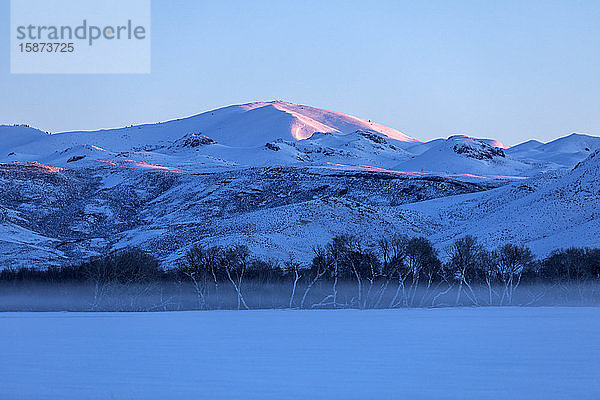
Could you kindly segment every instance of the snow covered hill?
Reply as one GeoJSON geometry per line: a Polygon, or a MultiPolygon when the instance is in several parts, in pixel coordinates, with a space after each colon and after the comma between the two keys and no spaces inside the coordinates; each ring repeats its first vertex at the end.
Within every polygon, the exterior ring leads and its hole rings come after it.
{"type": "Polygon", "coordinates": [[[539,255],[565,245],[599,245],[600,227],[598,222],[600,159],[596,152],[600,138],[574,134],[546,144],[532,140],[511,148],[495,140],[458,135],[422,143],[393,129],[348,115],[284,102],[261,102],[228,107],[169,122],[102,131],[50,134],[25,126],[0,126],[0,268],[14,266],[43,266],[68,263],[126,246],[139,246],[153,251],[171,266],[192,244],[217,245],[243,243],[262,256],[285,259],[291,254],[304,261],[312,256],[312,248],[346,232],[373,242],[396,233],[428,236],[443,251],[453,240],[469,232],[492,247],[507,241],[530,244],[539,255]]]}
{"type": "Polygon", "coordinates": [[[600,137],[574,133],[566,137],[560,138],[545,144],[535,141],[529,141],[511,148],[506,153],[516,158],[526,159],[550,165],[556,165],[558,168],[572,166],[589,156],[592,152],[600,147],[600,137]]]}
{"type": "MultiPolygon", "coordinates": [[[[48,148],[57,151],[80,145],[96,146],[111,152],[121,152],[169,145],[187,135],[198,134],[209,137],[216,142],[229,147],[248,148],[263,146],[268,142],[280,139],[287,140],[299,140],[311,138],[315,132],[326,133],[347,134],[359,131],[369,131],[398,142],[413,143],[418,142],[394,129],[345,114],[285,102],[273,101],[230,106],[186,118],[161,123],[133,126],[125,128],[86,132],[66,132],[40,138],[36,141],[32,140],[4,143],[0,145],[3,151],[25,144],[30,151],[26,154],[47,155],[48,148]]],[[[23,128],[18,127],[11,134],[15,137],[23,137],[23,128]]],[[[12,127],[3,127],[2,136],[12,127]]]]}
{"type": "Polygon", "coordinates": [[[151,251],[172,266],[192,244],[215,245],[246,244],[255,253],[267,258],[285,260],[291,255],[302,262],[309,262],[313,248],[340,234],[355,234],[370,243],[394,234],[421,235],[431,238],[440,249],[442,258],[452,241],[466,234],[475,235],[490,248],[509,242],[527,244],[540,256],[562,246],[600,246],[600,155],[595,154],[565,175],[556,172],[494,188],[451,178],[403,175],[372,171],[348,171],[291,167],[270,167],[229,170],[199,174],[190,174],[139,168],[118,168],[108,165],[91,169],[69,170],[36,165],[13,164],[0,168],[0,263],[0,267],[64,264],[127,246],[138,246],[151,251]]]}
{"type": "Polygon", "coordinates": [[[506,242],[527,244],[538,254],[545,255],[554,249],[575,246],[600,247],[600,150],[597,150],[566,174],[549,172],[533,179],[500,187],[489,191],[416,203],[400,207],[407,213],[403,216],[415,224],[422,224],[423,227],[436,226],[436,232],[425,229],[419,232],[428,235],[442,248],[448,248],[453,240],[466,234],[471,234],[476,236],[490,248],[506,242]]]}
{"type": "Polygon", "coordinates": [[[50,169],[41,165],[10,164],[0,168],[0,225],[0,267],[30,265],[61,264],[131,245],[151,250],[171,264],[193,244],[200,243],[207,245],[245,243],[257,254],[285,260],[291,253],[304,260],[311,256],[313,247],[325,243],[335,235],[344,233],[365,234],[372,240],[396,232],[393,220],[387,220],[382,208],[439,197],[485,190],[486,186],[444,178],[395,175],[383,172],[363,172],[280,167],[271,167],[229,170],[199,174],[190,174],[138,168],[118,168],[108,165],[90,169],[50,169]]]}
{"type": "Polygon", "coordinates": [[[22,127],[2,127],[0,135],[11,138],[0,144],[0,162],[38,162],[72,169],[94,167],[107,162],[116,165],[143,165],[148,168],[195,171],[224,167],[229,168],[309,163],[323,166],[340,163],[353,165],[374,164],[378,167],[387,167],[409,157],[402,147],[419,142],[394,129],[349,115],[286,102],[274,101],[230,106],[186,118],[160,123],[97,131],[34,135],[31,131],[25,135],[22,127]]]}
{"type": "Polygon", "coordinates": [[[30,143],[44,139],[48,139],[50,135],[37,129],[24,125],[14,125],[10,126],[6,125],[0,125],[0,147],[5,154],[2,155],[7,156],[10,151],[15,148],[22,147],[27,148],[30,143]]]}
{"type": "Polygon", "coordinates": [[[572,135],[547,144],[530,142],[511,148],[493,139],[478,139],[460,135],[423,143],[396,130],[370,121],[337,112],[279,101],[235,105],[172,121],[109,130],[59,133],[50,135],[24,126],[0,126],[0,162],[36,162],[69,169],[92,168],[105,164],[130,168],[198,172],[219,168],[239,168],[273,166],[298,166],[353,169],[384,169],[402,173],[425,173],[433,175],[447,175],[473,179],[513,179],[533,176],[546,170],[569,168],[589,155],[590,150],[596,147],[600,138],[581,135],[572,135]]]}
{"type": "MultiPolygon", "coordinates": [[[[409,160],[400,163],[393,168],[405,171],[421,171],[432,174],[467,175],[472,177],[479,176],[506,177],[515,176],[521,177],[534,170],[534,167],[525,160],[520,160],[506,155],[505,146],[494,141],[482,140],[461,135],[457,135],[444,140],[437,140],[432,142],[428,149],[409,160]]],[[[423,145],[418,150],[423,149],[423,145]]]]}

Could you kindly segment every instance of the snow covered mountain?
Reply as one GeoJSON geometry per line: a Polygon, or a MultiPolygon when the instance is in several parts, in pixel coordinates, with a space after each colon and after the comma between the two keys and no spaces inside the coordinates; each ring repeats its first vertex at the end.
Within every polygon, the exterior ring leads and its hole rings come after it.
{"type": "Polygon", "coordinates": [[[409,221],[413,219],[424,226],[437,226],[436,233],[424,230],[441,248],[448,247],[454,239],[466,233],[474,234],[490,247],[494,247],[499,243],[522,243],[531,247],[537,254],[544,255],[555,249],[573,246],[600,247],[600,150],[595,150],[588,158],[564,175],[551,172],[530,180],[514,183],[488,191],[459,196],[455,196],[412,204],[402,207],[408,213],[404,215],[409,221]]]}
{"type": "Polygon", "coordinates": [[[353,169],[384,169],[399,173],[421,173],[468,177],[472,179],[508,179],[529,177],[546,170],[569,168],[589,155],[590,150],[596,147],[600,138],[581,135],[572,135],[547,144],[530,142],[511,148],[493,139],[478,139],[460,135],[424,143],[409,137],[394,129],[342,113],[279,101],[272,101],[230,106],[181,119],[161,123],[98,131],[68,132],[51,135],[28,127],[0,126],[0,162],[36,162],[66,168],[92,168],[102,164],[141,169],[201,172],[216,168],[240,168],[277,165],[353,169]]]}
{"type": "MultiPolygon", "coordinates": [[[[0,147],[4,153],[14,148],[18,148],[22,146],[26,146],[39,140],[47,139],[51,136],[49,134],[28,126],[24,125],[9,126],[5,125],[0,125],[0,147]]],[[[3,154],[5,157],[9,153],[3,154]]]]}
{"type": "Polygon", "coordinates": [[[180,120],[101,131],[50,134],[25,126],[0,126],[0,267],[63,264],[130,245],[150,249],[171,265],[193,244],[216,245],[243,243],[258,254],[283,260],[293,253],[300,261],[312,255],[312,248],[342,233],[356,234],[374,242],[381,237],[398,233],[429,236],[442,250],[456,238],[470,232],[492,246],[508,241],[528,243],[539,254],[564,245],[600,245],[597,208],[600,210],[598,136],[573,135],[545,144],[534,140],[509,148],[498,141],[458,135],[422,143],[393,129],[345,114],[282,102],[262,102],[227,107],[180,120]]]}
{"type": "Polygon", "coordinates": [[[212,167],[260,166],[303,163],[348,163],[357,165],[374,162],[379,158],[391,160],[385,167],[409,156],[402,147],[419,142],[394,129],[346,114],[278,101],[231,106],[203,113],[192,117],[154,124],[107,130],[84,132],[68,132],[49,135],[30,129],[25,136],[23,127],[3,127],[0,135],[13,138],[0,144],[0,162],[38,162],[71,168],[90,167],[107,162],[117,165],[132,163],[150,168],[197,171],[212,167]]]}
{"type": "MultiPolygon", "coordinates": [[[[342,135],[360,131],[369,131],[398,142],[413,143],[417,141],[394,129],[349,115],[285,102],[275,101],[229,106],[186,118],[160,123],[97,131],[83,132],[68,132],[36,137],[32,132],[28,132],[28,138],[20,141],[1,144],[3,151],[15,147],[19,150],[21,145],[29,150],[23,154],[45,155],[48,148],[57,151],[76,146],[93,145],[112,152],[134,151],[139,149],[166,146],[188,135],[199,134],[209,137],[217,143],[230,147],[239,148],[264,146],[265,143],[279,139],[291,141],[311,138],[314,133],[333,133],[342,135]]],[[[4,126],[0,132],[4,137],[12,129],[12,136],[23,137],[25,128],[4,126]]]]}
{"type": "Polygon", "coordinates": [[[473,177],[480,176],[487,176],[498,177],[525,174],[532,170],[532,166],[523,160],[516,159],[506,155],[505,146],[498,143],[498,148],[495,141],[482,140],[460,135],[456,135],[444,140],[437,140],[432,142],[428,149],[409,160],[399,163],[394,169],[406,171],[421,171],[433,174],[464,175],[473,177]]]}
{"type": "Polygon", "coordinates": [[[600,137],[574,133],[566,137],[560,138],[545,144],[532,140],[508,149],[507,153],[515,158],[526,159],[550,165],[556,165],[560,168],[574,165],[589,156],[592,152],[600,147],[600,137]]]}

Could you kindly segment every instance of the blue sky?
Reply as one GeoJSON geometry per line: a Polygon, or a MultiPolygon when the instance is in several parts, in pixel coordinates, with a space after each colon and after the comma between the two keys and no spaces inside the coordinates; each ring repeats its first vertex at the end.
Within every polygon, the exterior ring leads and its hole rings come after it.
{"type": "MultiPolygon", "coordinates": [[[[574,132],[600,133],[600,1],[381,1],[238,1],[152,0],[152,73],[148,75],[10,75],[8,28],[0,41],[0,54],[4,54],[0,71],[0,123],[28,123],[48,131],[104,128],[172,119],[231,104],[278,99],[349,113],[388,125],[421,140],[461,133],[481,137],[492,137],[511,145],[531,138],[548,140],[574,132]]],[[[10,1],[1,0],[0,26],[9,26],[10,1]]]]}

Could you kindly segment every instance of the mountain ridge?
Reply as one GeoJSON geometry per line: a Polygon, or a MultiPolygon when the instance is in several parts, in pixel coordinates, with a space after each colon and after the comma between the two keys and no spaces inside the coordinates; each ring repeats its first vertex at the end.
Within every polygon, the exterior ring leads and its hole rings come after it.
{"type": "Polygon", "coordinates": [[[63,168],[90,168],[108,162],[116,166],[133,163],[155,169],[198,172],[213,168],[237,168],[276,165],[324,167],[335,165],[345,169],[381,169],[394,170],[399,173],[421,173],[470,176],[471,179],[489,179],[532,176],[545,170],[570,168],[588,155],[589,151],[600,139],[592,136],[572,135],[546,143],[530,142],[510,148],[494,139],[479,139],[459,134],[423,143],[394,129],[346,114],[282,101],[269,101],[227,106],[188,117],[157,123],[94,131],[72,131],[47,135],[33,128],[17,127],[1,127],[0,134],[5,139],[0,145],[0,162],[37,162],[63,168]]]}
{"type": "Polygon", "coordinates": [[[168,265],[175,265],[192,244],[213,245],[245,244],[257,254],[282,260],[312,255],[311,249],[341,234],[353,234],[371,242],[397,233],[431,238],[441,252],[464,233],[474,234],[491,247],[507,242],[529,245],[539,255],[562,245],[599,245],[600,171],[598,167],[600,138],[587,135],[571,135],[545,143],[532,141],[510,148],[494,140],[458,135],[426,142],[394,140],[395,131],[355,117],[291,103],[258,102],[232,106],[165,123],[129,127],[112,130],[50,134],[25,126],[0,127],[0,267],[19,265],[42,267],[69,263],[129,246],[136,246],[156,253],[168,265]],[[235,138],[246,138],[247,142],[231,146],[235,138]]]}

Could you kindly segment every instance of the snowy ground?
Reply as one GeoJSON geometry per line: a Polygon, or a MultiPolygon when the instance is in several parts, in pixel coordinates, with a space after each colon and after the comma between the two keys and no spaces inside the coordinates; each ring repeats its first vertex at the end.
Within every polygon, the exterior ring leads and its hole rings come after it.
{"type": "Polygon", "coordinates": [[[479,309],[388,310],[382,311],[288,311],[145,313],[0,313],[0,399],[12,399],[357,399],[440,398],[453,399],[600,399],[600,308],[486,308],[479,309]]]}

